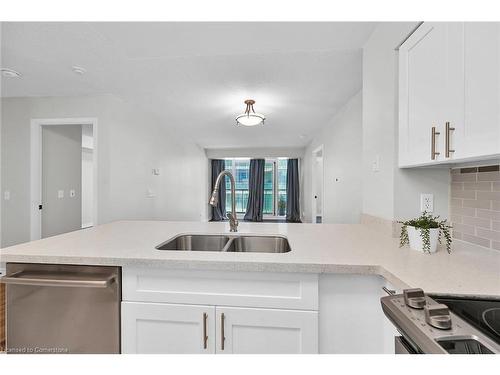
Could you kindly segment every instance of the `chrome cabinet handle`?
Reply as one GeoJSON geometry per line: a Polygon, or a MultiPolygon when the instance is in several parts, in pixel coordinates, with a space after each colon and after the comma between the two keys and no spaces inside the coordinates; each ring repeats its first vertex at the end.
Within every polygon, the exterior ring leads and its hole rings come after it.
{"type": "Polygon", "coordinates": [[[207,313],[203,313],[203,348],[206,349],[207,349],[208,338],[207,331],[207,321],[208,315],[207,313]]]}
{"type": "Polygon", "coordinates": [[[438,135],[441,133],[436,131],[436,127],[433,126],[431,130],[431,160],[435,160],[436,159],[436,155],[439,155],[440,153],[436,151],[436,135],[438,135]]]}
{"type": "Polygon", "coordinates": [[[446,122],[445,129],[445,154],[446,158],[449,158],[450,157],[450,153],[454,153],[455,151],[454,149],[450,149],[450,131],[454,131],[455,129],[454,127],[450,127],[450,122],[446,122]]]}
{"type": "Polygon", "coordinates": [[[225,323],[225,317],[224,313],[221,313],[221,350],[224,350],[225,346],[225,331],[224,327],[225,323]]]}

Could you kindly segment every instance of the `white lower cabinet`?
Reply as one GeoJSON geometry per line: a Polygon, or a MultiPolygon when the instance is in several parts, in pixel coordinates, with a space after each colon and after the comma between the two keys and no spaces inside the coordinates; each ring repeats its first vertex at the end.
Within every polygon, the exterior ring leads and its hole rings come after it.
{"type": "Polygon", "coordinates": [[[205,306],[156,303],[122,302],[122,353],[152,354],[157,353],[180,354],[190,354],[215,353],[215,306],[205,306]]]}
{"type": "Polygon", "coordinates": [[[384,316],[380,303],[380,297],[384,295],[381,288],[387,285],[383,278],[373,275],[281,273],[178,270],[123,267],[122,272],[122,353],[250,354],[347,353],[355,354],[372,353],[393,353],[393,343],[394,329],[384,316]]]}
{"type": "Polygon", "coordinates": [[[318,353],[318,311],[279,310],[250,308],[216,307],[217,321],[217,340],[216,353],[239,354],[311,354],[318,353]]]}
{"type": "Polygon", "coordinates": [[[302,311],[185,305],[158,303],[122,302],[122,353],[151,354],[212,354],[216,353],[225,354],[294,354],[318,352],[318,313],[314,311],[302,311]]]}

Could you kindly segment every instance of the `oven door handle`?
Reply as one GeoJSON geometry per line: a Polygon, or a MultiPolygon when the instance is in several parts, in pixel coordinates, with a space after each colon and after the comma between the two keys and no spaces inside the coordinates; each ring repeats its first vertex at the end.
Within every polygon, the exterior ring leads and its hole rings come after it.
{"type": "Polygon", "coordinates": [[[41,286],[62,287],[77,287],[100,288],[108,288],[115,280],[115,275],[102,275],[98,276],[85,274],[69,274],[47,273],[33,273],[21,271],[10,275],[5,276],[0,279],[2,283],[13,285],[41,286]]]}

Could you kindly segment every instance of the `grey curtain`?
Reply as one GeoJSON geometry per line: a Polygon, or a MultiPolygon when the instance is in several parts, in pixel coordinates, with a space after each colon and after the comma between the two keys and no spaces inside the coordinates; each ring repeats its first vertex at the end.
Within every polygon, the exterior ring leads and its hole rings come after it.
{"type": "Polygon", "coordinates": [[[287,176],[286,183],[287,193],[286,214],[286,218],[287,222],[301,223],[300,214],[300,208],[299,199],[300,201],[299,183],[298,159],[288,159],[287,166],[287,176]]]}
{"type": "MultiPolygon", "coordinates": [[[[218,197],[218,202],[216,207],[212,207],[212,221],[222,221],[226,219],[226,210],[225,206],[226,200],[226,191],[225,178],[221,183],[219,188],[218,197]]],[[[211,181],[212,191],[213,191],[217,177],[225,168],[225,161],[223,160],[211,159],[211,181]]]]}
{"type": "Polygon", "coordinates": [[[253,221],[263,221],[264,189],[264,175],[265,159],[251,159],[249,171],[249,197],[245,217],[244,215],[244,220],[253,221]]]}

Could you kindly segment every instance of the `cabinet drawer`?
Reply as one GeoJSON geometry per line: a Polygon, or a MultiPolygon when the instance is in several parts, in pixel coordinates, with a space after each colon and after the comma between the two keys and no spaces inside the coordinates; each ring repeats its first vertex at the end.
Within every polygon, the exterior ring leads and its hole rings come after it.
{"type": "Polygon", "coordinates": [[[123,292],[123,301],[159,302],[232,306],[314,310],[318,309],[318,274],[280,273],[232,272],[175,270],[142,268],[130,268],[124,267],[122,272],[123,292]]]}

